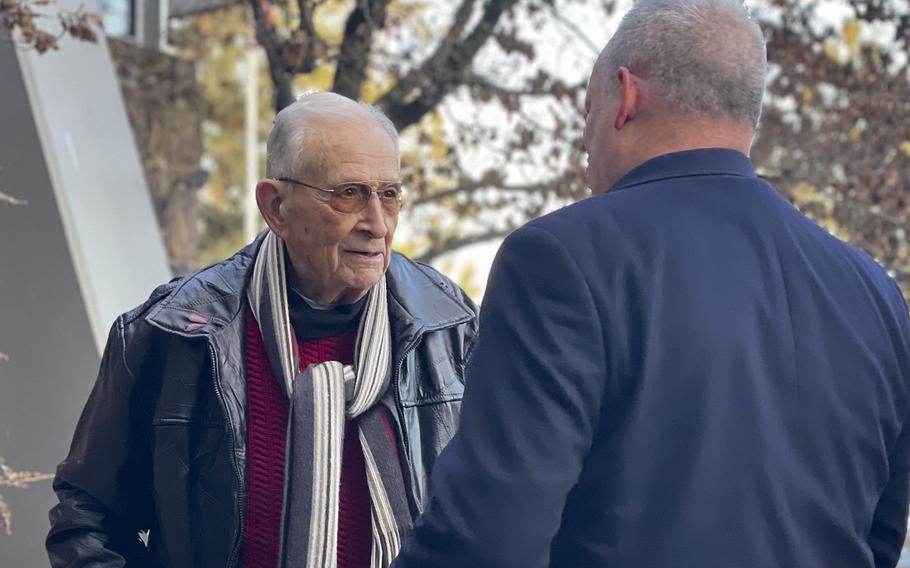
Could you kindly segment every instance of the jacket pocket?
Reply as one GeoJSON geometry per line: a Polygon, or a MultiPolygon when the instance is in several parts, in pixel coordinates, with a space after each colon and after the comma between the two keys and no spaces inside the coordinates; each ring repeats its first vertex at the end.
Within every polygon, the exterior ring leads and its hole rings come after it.
{"type": "Polygon", "coordinates": [[[425,337],[422,345],[407,355],[401,370],[399,389],[402,404],[405,408],[461,401],[464,393],[464,366],[461,360],[453,354],[444,334],[440,333],[430,333],[425,337]]]}

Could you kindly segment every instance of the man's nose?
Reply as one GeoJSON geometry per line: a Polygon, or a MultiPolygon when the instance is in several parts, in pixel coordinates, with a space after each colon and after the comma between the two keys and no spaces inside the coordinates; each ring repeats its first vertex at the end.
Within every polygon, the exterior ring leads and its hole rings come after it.
{"type": "Polygon", "coordinates": [[[370,233],[373,238],[384,238],[388,232],[387,221],[387,214],[382,206],[381,200],[376,192],[371,192],[365,206],[360,212],[357,228],[370,233]]]}

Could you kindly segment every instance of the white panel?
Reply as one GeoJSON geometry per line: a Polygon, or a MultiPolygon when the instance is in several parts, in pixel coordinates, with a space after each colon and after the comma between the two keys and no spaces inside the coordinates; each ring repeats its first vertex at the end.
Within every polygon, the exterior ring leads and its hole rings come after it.
{"type": "MultiPolygon", "coordinates": [[[[170,275],[153,210],[107,44],[103,37],[97,44],[73,41],[62,39],[60,51],[38,56],[37,52],[20,50],[18,55],[74,264],[97,346],[102,349],[110,325],[118,314],[143,301],[154,286],[167,280],[170,275]]],[[[82,0],[59,0],[61,9],[75,10],[82,6],[89,10],[97,10],[95,3],[82,0]]]]}

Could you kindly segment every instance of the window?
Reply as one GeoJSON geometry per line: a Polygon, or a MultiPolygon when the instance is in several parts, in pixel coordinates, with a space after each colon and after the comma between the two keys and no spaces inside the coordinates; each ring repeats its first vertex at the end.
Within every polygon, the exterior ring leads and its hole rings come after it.
{"type": "Polygon", "coordinates": [[[134,16],[135,12],[134,0],[100,0],[99,5],[106,34],[114,37],[135,36],[134,16]]]}

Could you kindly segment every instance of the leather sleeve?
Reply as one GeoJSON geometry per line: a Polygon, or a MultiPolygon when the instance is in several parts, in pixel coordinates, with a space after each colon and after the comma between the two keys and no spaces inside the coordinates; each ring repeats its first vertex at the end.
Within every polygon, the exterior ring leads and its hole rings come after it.
{"type": "Polygon", "coordinates": [[[68,456],[58,467],[54,483],[54,489],[60,501],[49,513],[51,527],[46,543],[51,566],[144,566],[147,562],[146,547],[139,537],[139,531],[148,530],[152,518],[149,444],[148,433],[137,382],[127,363],[128,329],[122,315],[111,329],[96,382],[78,423],[68,456]]]}

